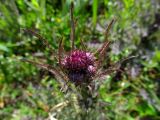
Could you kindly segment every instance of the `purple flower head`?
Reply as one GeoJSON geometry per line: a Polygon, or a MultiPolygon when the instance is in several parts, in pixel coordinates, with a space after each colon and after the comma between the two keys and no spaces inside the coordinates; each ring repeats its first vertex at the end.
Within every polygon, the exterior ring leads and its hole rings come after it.
{"type": "Polygon", "coordinates": [[[63,67],[66,71],[66,73],[67,73],[70,80],[76,82],[80,83],[79,82],[88,79],[86,78],[91,79],[92,75],[93,77],[95,73],[95,57],[91,54],[93,53],[83,51],[81,50],[73,50],[75,51],[71,51],[69,55],[65,57],[63,61],[62,62],[63,67]]]}
{"type": "Polygon", "coordinates": [[[89,66],[94,66],[94,60],[95,62],[93,55],[91,53],[79,50],[75,50],[69,54],[63,61],[62,63],[65,69],[69,70],[70,71],[74,71],[72,70],[78,71],[87,69],[85,70],[87,70],[89,66]]]}

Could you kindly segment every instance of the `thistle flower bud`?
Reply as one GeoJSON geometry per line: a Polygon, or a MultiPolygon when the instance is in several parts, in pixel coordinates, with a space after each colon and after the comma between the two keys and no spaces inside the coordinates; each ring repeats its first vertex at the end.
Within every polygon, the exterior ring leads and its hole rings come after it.
{"type": "Polygon", "coordinates": [[[95,59],[93,55],[92,54],[92,53],[79,50],[75,50],[73,51],[67,56],[66,56],[62,62],[63,67],[66,69],[69,79],[74,82],[86,81],[88,82],[95,73],[95,59]]]}
{"type": "Polygon", "coordinates": [[[74,50],[76,51],[71,52],[63,61],[62,63],[65,69],[69,70],[70,71],[77,70],[75,71],[87,70],[88,66],[92,65],[93,67],[94,65],[94,58],[92,54],[88,52],[78,50],[74,50]]]}

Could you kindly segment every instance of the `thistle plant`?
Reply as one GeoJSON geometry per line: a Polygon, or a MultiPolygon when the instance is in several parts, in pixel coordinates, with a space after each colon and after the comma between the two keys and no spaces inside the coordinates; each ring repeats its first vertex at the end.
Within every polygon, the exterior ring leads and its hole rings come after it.
{"type": "MultiPolygon", "coordinates": [[[[105,76],[119,70],[121,63],[129,58],[124,59],[112,65],[105,70],[102,69],[103,65],[102,64],[105,58],[105,54],[111,42],[108,39],[109,31],[111,27],[115,20],[112,20],[107,27],[104,33],[105,37],[105,41],[103,45],[97,50],[94,52],[89,51],[84,47],[81,49],[77,49],[74,43],[75,43],[75,21],[73,15],[73,7],[74,9],[73,3],[71,3],[70,10],[71,33],[70,36],[71,49],[69,52],[65,52],[64,49],[63,43],[63,39],[60,39],[58,51],[53,53],[58,62],[58,66],[55,67],[45,63],[40,62],[36,62],[32,60],[25,59],[25,61],[37,66],[50,72],[58,79],[60,79],[60,84],[62,85],[62,89],[67,86],[68,89],[72,88],[73,84],[75,86],[71,91],[75,88],[77,92],[78,90],[77,97],[78,105],[79,105],[82,110],[82,111],[87,110],[90,108],[94,108],[97,103],[97,99],[98,95],[97,91],[99,87],[100,84],[97,85],[96,82],[97,81],[103,76],[105,76]]],[[[48,41],[39,34],[33,30],[29,29],[24,29],[24,31],[33,35],[42,40],[46,47],[47,46],[50,50],[54,51],[48,41]]],[[[81,39],[81,45],[84,45],[83,41],[81,39]]],[[[84,113],[82,116],[85,117],[84,113]]]]}

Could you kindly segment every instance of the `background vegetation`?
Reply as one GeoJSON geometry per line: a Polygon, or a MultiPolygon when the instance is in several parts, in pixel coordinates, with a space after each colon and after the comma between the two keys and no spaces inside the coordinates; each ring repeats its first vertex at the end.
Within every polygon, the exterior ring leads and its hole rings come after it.
{"type": "MultiPolygon", "coordinates": [[[[113,43],[109,50],[105,61],[107,64],[111,64],[125,57],[133,55],[139,56],[135,59],[129,60],[122,64],[122,68],[124,72],[118,72],[112,75],[106,77],[103,84],[98,92],[100,97],[99,100],[107,103],[107,105],[103,107],[103,111],[99,106],[88,115],[88,120],[104,119],[113,120],[133,120],[137,119],[142,120],[160,120],[160,38],[160,4],[159,0],[74,0],[75,6],[74,15],[77,20],[76,29],[76,44],[79,49],[80,47],[80,38],[84,40],[91,50],[98,47],[102,44],[104,37],[103,33],[107,25],[113,18],[117,19],[110,33],[110,39],[113,43]]],[[[69,10],[70,0],[0,0],[0,120],[41,120],[55,118],[62,120],[73,120],[78,119],[78,115],[77,110],[74,105],[70,104],[62,108],[55,106],[58,104],[70,99],[68,96],[62,93],[57,82],[51,74],[30,64],[20,61],[20,58],[35,59],[43,62],[46,58],[48,63],[55,65],[57,62],[52,60],[51,51],[45,47],[41,41],[36,38],[21,31],[22,28],[31,28],[40,33],[45,37],[55,50],[57,50],[59,38],[63,36],[65,43],[65,49],[69,50],[70,29],[69,10]]]]}

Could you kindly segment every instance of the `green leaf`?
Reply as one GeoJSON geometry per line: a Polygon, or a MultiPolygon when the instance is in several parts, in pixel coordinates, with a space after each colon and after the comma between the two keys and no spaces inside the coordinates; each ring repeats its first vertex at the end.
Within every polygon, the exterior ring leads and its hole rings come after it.
{"type": "Polygon", "coordinates": [[[97,18],[98,4],[98,0],[93,0],[92,10],[93,14],[92,15],[92,19],[94,27],[96,26],[97,18]]]}
{"type": "Polygon", "coordinates": [[[6,46],[2,44],[0,44],[0,51],[9,52],[9,48],[6,46]]]}

